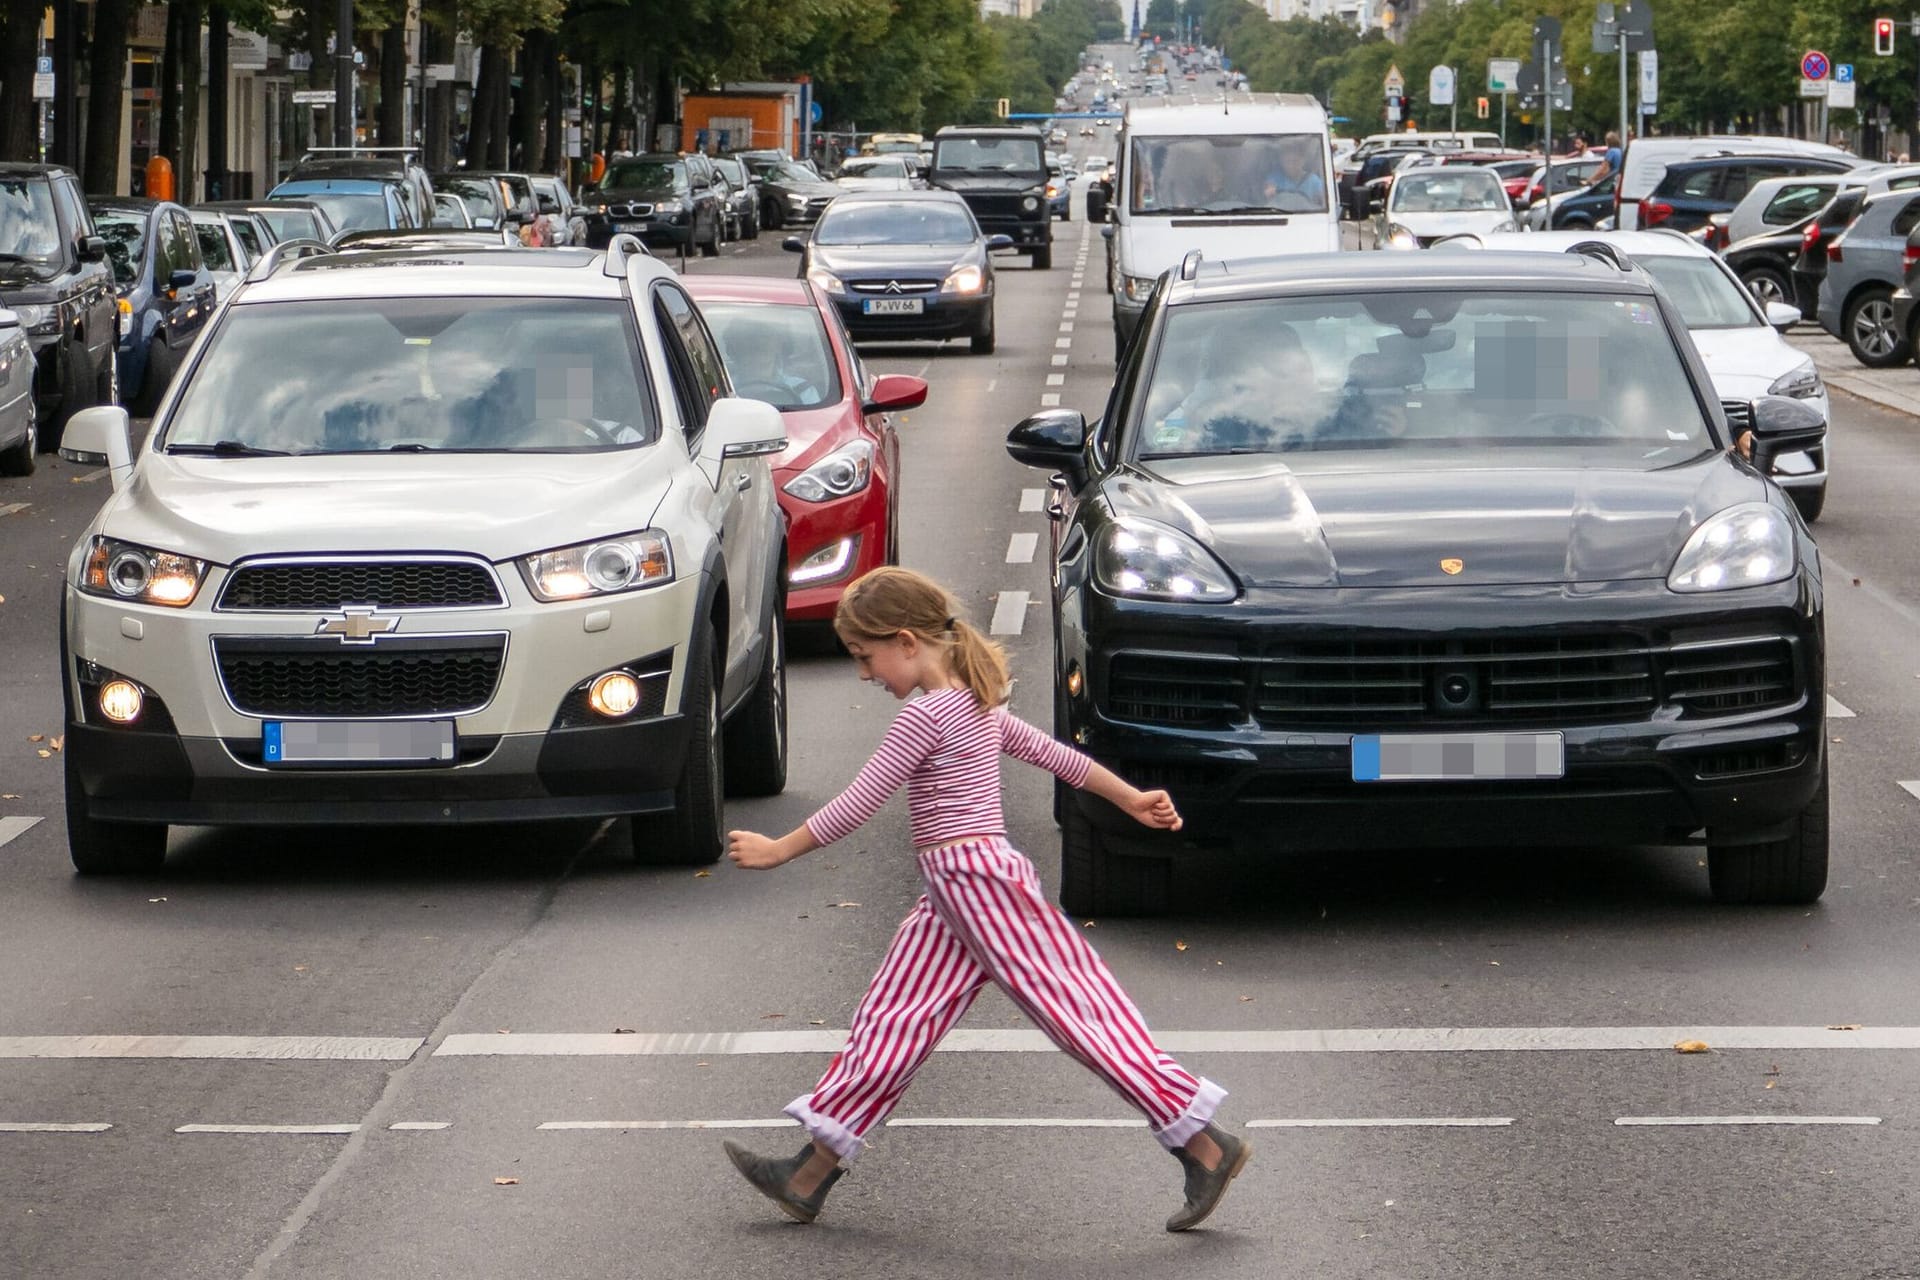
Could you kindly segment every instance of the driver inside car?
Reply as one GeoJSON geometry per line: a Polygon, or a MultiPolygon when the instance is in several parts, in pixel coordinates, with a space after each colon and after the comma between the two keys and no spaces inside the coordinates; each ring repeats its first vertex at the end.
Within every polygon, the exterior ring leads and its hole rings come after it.
{"type": "Polygon", "coordinates": [[[825,393],[797,368],[786,331],[776,324],[746,329],[736,327],[723,346],[723,352],[736,392],[745,397],[765,400],[777,407],[788,408],[819,405],[825,393]]]}

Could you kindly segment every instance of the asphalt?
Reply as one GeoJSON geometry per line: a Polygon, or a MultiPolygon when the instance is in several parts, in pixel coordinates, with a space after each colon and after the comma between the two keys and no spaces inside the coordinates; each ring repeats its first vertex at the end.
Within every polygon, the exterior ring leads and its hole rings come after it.
{"type": "MultiPolygon", "coordinates": [[[[816,1078],[918,883],[898,802],[855,837],[772,873],[635,870],[604,827],[569,825],[434,834],[177,831],[164,874],[125,882],[75,879],[65,857],[58,768],[55,621],[60,564],[103,489],[63,463],[1,488],[0,558],[0,815],[41,819],[0,846],[0,1276],[1159,1277],[1920,1277],[1920,1047],[1850,1048],[1844,1026],[1894,1045],[1920,1021],[1913,969],[1920,919],[1913,835],[1920,780],[1920,566],[1914,561],[1920,420],[1844,394],[1837,396],[1832,496],[1817,531],[1828,573],[1830,687],[1851,717],[1833,719],[1835,878],[1813,908],[1729,910],[1710,903],[1697,849],[1420,852],[1183,866],[1172,918],[1083,926],[1182,1061],[1231,1090],[1221,1119],[1253,1137],[1256,1160],[1208,1231],[1170,1238],[1159,1225],[1178,1202],[1178,1169],[1097,1083],[1056,1052],[1024,1050],[1018,1013],[989,991],[923,1073],[897,1113],[809,1229],[789,1224],[741,1183],[718,1151],[721,1135],[785,1153],[799,1134],[770,1124],[816,1078]],[[23,1057],[20,1036],[307,1037],[308,1058],[23,1057]],[[354,1133],[179,1133],[182,1125],[358,1125],[354,1133]],[[394,1038],[397,1057],[360,1060],[312,1037],[394,1038]],[[1596,1028],[1651,1028],[1635,1048],[1565,1048],[1596,1028]],[[1510,1048],[1456,1048],[1461,1029],[1533,1028],[1510,1048]],[[1820,1121],[1816,1124],[1622,1124],[1640,1117],[1820,1121]],[[6,1132],[24,1123],[109,1124],[102,1132],[6,1132]],[[1696,1033],[1708,1051],[1677,1054],[1670,1042],[1696,1033]]],[[[1024,498],[1046,479],[1005,457],[1005,430],[1048,396],[1097,414],[1113,359],[1097,233],[1072,321],[1063,319],[1082,233],[1077,203],[1052,271],[1001,270],[998,355],[909,343],[865,352],[875,372],[925,373],[929,403],[903,416],[903,560],[948,582],[981,624],[1016,590],[1031,600],[1010,648],[1022,714],[1046,721],[1046,517],[1024,498]],[[1035,562],[1008,563],[1014,533],[1040,535],[1035,562]]],[[[797,656],[791,675],[793,766],[785,795],[728,803],[732,824],[784,832],[846,784],[895,707],[831,653],[797,656]]],[[[1044,776],[1008,765],[1010,833],[1053,882],[1059,858],[1044,776]]],[[[766,236],[689,268],[787,275],[798,261],[766,236]]]]}

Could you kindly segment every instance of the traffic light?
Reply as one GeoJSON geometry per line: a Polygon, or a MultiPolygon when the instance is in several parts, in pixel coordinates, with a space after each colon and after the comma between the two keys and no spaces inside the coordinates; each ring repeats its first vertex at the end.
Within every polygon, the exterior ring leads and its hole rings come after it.
{"type": "Polygon", "coordinates": [[[1477,97],[1477,116],[1481,119],[1488,119],[1490,112],[1490,102],[1489,98],[1485,96],[1477,97]]]}
{"type": "Polygon", "coordinates": [[[997,98],[996,107],[996,113],[999,118],[1008,118],[1010,114],[1010,99],[1005,97],[997,98]]]}
{"type": "Polygon", "coordinates": [[[1875,53],[1880,56],[1891,56],[1894,50],[1894,21],[1889,18],[1877,18],[1874,23],[1875,53]]]}

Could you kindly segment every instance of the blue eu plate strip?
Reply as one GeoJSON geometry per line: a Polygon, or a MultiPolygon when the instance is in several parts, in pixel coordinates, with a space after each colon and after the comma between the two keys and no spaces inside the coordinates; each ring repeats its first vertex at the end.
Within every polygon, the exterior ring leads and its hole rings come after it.
{"type": "Polygon", "coordinates": [[[1378,735],[1354,736],[1351,741],[1352,761],[1351,777],[1355,781],[1378,781],[1381,776],[1381,741],[1378,735]]]}
{"type": "Polygon", "coordinates": [[[263,726],[263,761],[270,763],[280,762],[282,758],[282,725],[278,722],[266,722],[263,726]]]}

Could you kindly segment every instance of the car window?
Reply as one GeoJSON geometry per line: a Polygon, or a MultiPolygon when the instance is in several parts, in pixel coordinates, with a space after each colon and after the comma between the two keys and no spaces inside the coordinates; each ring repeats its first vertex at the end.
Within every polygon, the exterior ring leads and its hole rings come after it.
{"type": "Polygon", "coordinates": [[[1390,195],[1390,206],[1394,211],[1411,213],[1430,212],[1493,211],[1508,208],[1504,190],[1496,178],[1488,172],[1458,168],[1450,168],[1404,174],[1397,177],[1390,195]]]}
{"type": "Polygon", "coordinates": [[[608,190],[626,188],[671,189],[681,191],[688,189],[688,177],[685,165],[662,162],[636,162],[612,164],[603,175],[599,187],[608,190]]]}
{"type": "Polygon", "coordinates": [[[1722,170],[1718,166],[1683,172],[1672,193],[1684,197],[1696,199],[1711,199],[1714,195],[1716,185],[1722,175],[1722,170]]]}
{"type": "Polygon", "coordinates": [[[174,243],[174,256],[179,269],[198,271],[202,269],[204,261],[190,218],[183,213],[170,212],[168,219],[174,243]]]}
{"type": "Polygon", "coordinates": [[[484,220],[489,226],[498,219],[503,205],[496,186],[489,181],[469,178],[444,177],[436,183],[436,191],[456,196],[466,208],[470,216],[477,221],[484,220]]]}
{"type": "Polygon", "coordinates": [[[710,302],[700,308],[719,346],[737,395],[768,401],[783,411],[812,408],[839,402],[842,395],[827,330],[816,307],[710,302]]]}
{"type": "Polygon", "coordinates": [[[116,285],[129,285],[135,282],[147,251],[145,217],[115,210],[109,210],[96,215],[96,228],[106,241],[108,258],[116,285]]]}
{"type": "Polygon", "coordinates": [[[1044,170],[1043,149],[1038,138],[1000,137],[961,137],[936,141],[934,165],[937,169],[961,171],[1036,173],[1044,170]]]}
{"type": "Polygon", "coordinates": [[[152,279],[157,287],[164,287],[175,269],[185,269],[184,264],[180,263],[176,244],[170,227],[164,218],[159,218],[150,226],[152,279]]]}
{"type": "Polygon", "coordinates": [[[1895,215],[1892,226],[1892,234],[1904,238],[1920,221],[1920,196],[1907,201],[1895,215]]]}
{"type": "Polygon", "coordinates": [[[723,360],[710,338],[690,300],[677,287],[663,286],[656,291],[665,322],[673,331],[687,359],[697,393],[694,405],[696,425],[703,426],[712,403],[728,394],[728,383],[723,360]]]}
{"type": "Polygon", "coordinates": [[[257,258],[262,255],[264,247],[261,243],[257,227],[250,218],[236,217],[229,221],[235,234],[250,257],[257,258]]]}
{"type": "Polygon", "coordinates": [[[166,431],[165,447],[226,441],[295,454],[357,452],[589,452],[638,446],[656,439],[657,429],[630,309],[616,300],[443,297],[349,299],[245,306],[231,309],[213,335],[166,431]]]}
{"type": "Polygon", "coordinates": [[[1644,266],[1673,301],[1688,329],[1716,329],[1762,327],[1762,321],[1756,317],[1743,289],[1725,273],[1713,259],[1703,256],[1637,255],[1635,260],[1644,266]]]}
{"type": "Polygon", "coordinates": [[[1832,183],[1787,183],[1782,186],[1768,202],[1761,214],[1762,223],[1773,226],[1784,226],[1800,221],[1815,212],[1833,197],[1834,187],[1832,183]]]}
{"type": "Polygon", "coordinates": [[[837,202],[828,206],[815,233],[815,242],[824,245],[875,245],[968,244],[974,239],[974,226],[965,208],[942,200],[907,201],[837,202]]]}
{"type": "Polygon", "coordinates": [[[1713,447],[1708,421],[1656,301],[1643,295],[1382,290],[1368,294],[1230,301],[1170,307],[1126,445],[1129,456],[1146,459],[1247,452],[1302,454],[1394,449],[1415,452],[1547,451],[1540,465],[1667,466],[1713,447]]]}
{"type": "Polygon", "coordinates": [[[63,256],[64,249],[54,202],[53,183],[30,179],[7,179],[0,182],[0,258],[16,258],[34,261],[51,261],[63,256]]]}
{"type": "Polygon", "coordinates": [[[193,227],[203,261],[209,270],[229,272],[239,270],[233,258],[225,235],[220,225],[195,222],[193,227]]]}
{"type": "Polygon", "coordinates": [[[68,179],[56,179],[52,184],[55,201],[61,208],[65,223],[76,237],[95,234],[92,218],[78,184],[68,179]]]}

